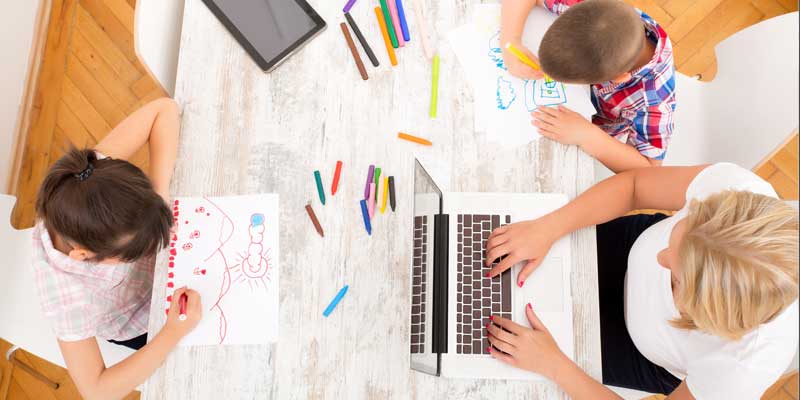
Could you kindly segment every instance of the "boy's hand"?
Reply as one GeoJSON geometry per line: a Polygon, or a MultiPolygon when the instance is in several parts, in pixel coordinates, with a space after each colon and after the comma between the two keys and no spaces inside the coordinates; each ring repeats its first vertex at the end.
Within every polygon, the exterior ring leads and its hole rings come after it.
{"type": "Polygon", "coordinates": [[[485,265],[489,266],[500,257],[505,257],[487,273],[492,277],[501,273],[520,261],[527,260],[527,263],[519,273],[517,285],[521,287],[527,278],[542,261],[557,238],[554,233],[558,230],[543,218],[515,223],[495,229],[487,241],[485,265]]]}
{"type": "Polygon", "coordinates": [[[202,302],[199,294],[196,290],[188,289],[185,286],[174,291],[172,298],[166,324],[164,329],[168,330],[179,338],[183,337],[194,329],[200,321],[202,317],[202,302]],[[187,297],[185,311],[186,319],[182,321],[179,319],[180,313],[180,296],[185,293],[187,297]]]}
{"type": "Polygon", "coordinates": [[[491,343],[490,352],[493,357],[512,366],[543,375],[551,379],[555,370],[564,363],[569,361],[560,349],[550,333],[545,326],[534,312],[529,302],[525,310],[526,316],[532,328],[528,328],[512,321],[498,316],[493,316],[492,321],[487,327],[489,343],[491,343]]]}
{"type": "Polygon", "coordinates": [[[559,105],[558,107],[540,107],[532,113],[533,120],[532,123],[537,128],[539,133],[548,138],[567,145],[576,145],[581,146],[587,137],[591,134],[595,127],[592,123],[579,114],[563,106],[559,105]]]}
{"type": "MultiPolygon", "coordinates": [[[[502,52],[504,63],[508,70],[512,75],[523,79],[534,80],[543,78],[544,74],[540,71],[532,68],[521,61],[515,55],[505,48],[506,41],[501,41],[502,52]]],[[[510,40],[511,44],[528,56],[539,66],[539,61],[537,57],[530,52],[519,40],[510,40]]]]}

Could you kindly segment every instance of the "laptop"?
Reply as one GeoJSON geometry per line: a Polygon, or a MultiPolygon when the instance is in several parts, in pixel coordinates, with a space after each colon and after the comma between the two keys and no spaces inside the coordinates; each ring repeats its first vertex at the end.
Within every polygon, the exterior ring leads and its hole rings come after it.
{"type": "Polygon", "coordinates": [[[541,264],[527,279],[522,289],[516,285],[518,274],[525,263],[518,264],[494,278],[484,278],[485,273],[491,268],[484,265],[487,240],[494,229],[511,223],[537,218],[566,204],[568,200],[564,194],[460,193],[443,193],[418,160],[415,161],[414,180],[413,253],[411,271],[410,365],[413,370],[433,375],[454,378],[541,380],[542,376],[512,367],[494,359],[488,351],[489,344],[485,327],[491,315],[499,315],[530,328],[524,309],[529,301],[539,317],[553,335],[561,350],[570,358],[574,358],[572,306],[570,287],[570,246],[569,235],[557,241],[541,264]]]}

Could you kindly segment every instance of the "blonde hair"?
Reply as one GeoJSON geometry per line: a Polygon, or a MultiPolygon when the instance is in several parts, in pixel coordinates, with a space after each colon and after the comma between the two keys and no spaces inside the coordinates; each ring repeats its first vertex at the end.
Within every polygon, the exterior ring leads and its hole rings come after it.
{"type": "Polygon", "coordinates": [[[746,191],[726,191],[711,196],[703,201],[692,201],[686,220],[687,230],[678,250],[681,266],[676,301],[681,317],[670,322],[675,328],[696,329],[736,341],[756,327],[771,320],[798,298],[798,212],[780,200],[746,191]]]}

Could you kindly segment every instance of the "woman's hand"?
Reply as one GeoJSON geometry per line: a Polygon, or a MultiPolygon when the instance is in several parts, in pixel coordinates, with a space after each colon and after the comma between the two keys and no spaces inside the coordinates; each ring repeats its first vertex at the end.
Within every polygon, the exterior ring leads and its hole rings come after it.
{"type": "Polygon", "coordinates": [[[512,366],[543,375],[552,380],[555,372],[566,363],[571,362],[560,349],[550,333],[534,312],[529,302],[526,308],[526,316],[532,328],[527,328],[512,321],[493,315],[491,323],[487,325],[488,339],[492,346],[488,349],[493,357],[512,366]]]}
{"type": "Polygon", "coordinates": [[[493,231],[487,243],[485,264],[489,266],[496,260],[502,258],[500,262],[487,273],[491,277],[501,273],[520,261],[527,260],[527,263],[519,273],[517,285],[521,287],[526,279],[540,264],[549,251],[552,245],[558,238],[557,230],[547,217],[534,220],[519,222],[498,228],[493,231]]]}
{"type": "Polygon", "coordinates": [[[174,291],[172,297],[166,324],[164,329],[182,338],[194,329],[200,321],[202,317],[202,304],[200,296],[198,292],[194,290],[183,287],[174,291]],[[180,321],[180,296],[186,294],[187,298],[185,310],[186,320],[180,321]]]}
{"type": "MultiPolygon", "coordinates": [[[[544,76],[543,72],[532,68],[520,60],[509,50],[505,48],[506,41],[501,41],[500,46],[501,45],[504,64],[510,73],[515,76],[523,79],[534,80],[540,79],[544,76]]],[[[526,55],[538,65],[540,64],[538,58],[523,45],[520,40],[509,40],[510,43],[526,55]]]]}
{"type": "Polygon", "coordinates": [[[566,145],[575,145],[582,146],[588,137],[599,129],[578,113],[560,105],[556,107],[540,107],[532,113],[533,120],[532,123],[537,129],[540,134],[550,139],[566,145]]]}

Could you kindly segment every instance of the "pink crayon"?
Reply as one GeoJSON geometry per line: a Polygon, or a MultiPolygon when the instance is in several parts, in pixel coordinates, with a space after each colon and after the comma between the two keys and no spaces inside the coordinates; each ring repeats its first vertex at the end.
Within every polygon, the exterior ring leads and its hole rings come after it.
{"type": "Polygon", "coordinates": [[[369,215],[371,220],[372,219],[374,215],[375,201],[375,192],[376,190],[375,183],[370,183],[370,190],[369,197],[367,201],[369,215]]]}
{"type": "Polygon", "coordinates": [[[392,21],[394,28],[397,33],[396,37],[397,37],[399,47],[405,47],[405,41],[402,35],[402,30],[399,19],[396,3],[394,0],[387,1],[392,21]]]}

